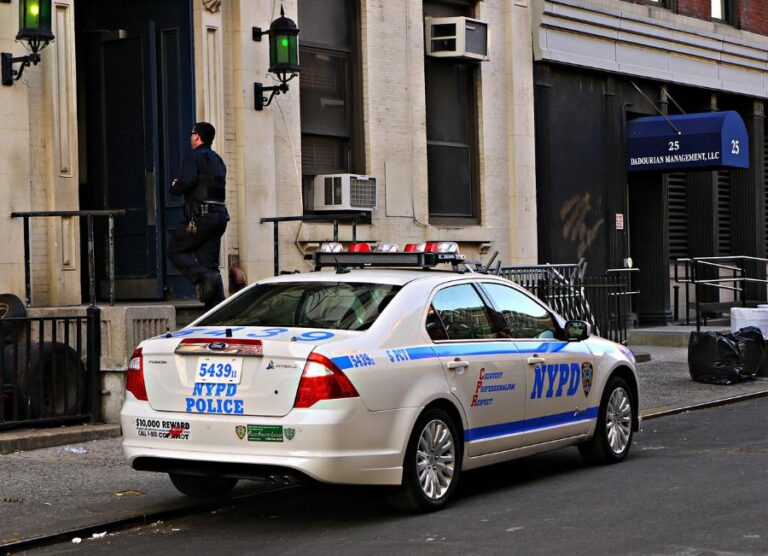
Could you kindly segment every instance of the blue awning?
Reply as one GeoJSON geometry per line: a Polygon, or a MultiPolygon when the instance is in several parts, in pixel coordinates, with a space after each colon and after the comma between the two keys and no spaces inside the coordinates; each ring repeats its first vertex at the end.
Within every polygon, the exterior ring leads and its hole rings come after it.
{"type": "Polygon", "coordinates": [[[741,116],[735,111],[718,112],[637,118],[628,122],[627,129],[628,171],[645,171],[650,170],[675,171],[688,169],[713,170],[721,168],[749,168],[749,150],[747,130],[741,116]]]}

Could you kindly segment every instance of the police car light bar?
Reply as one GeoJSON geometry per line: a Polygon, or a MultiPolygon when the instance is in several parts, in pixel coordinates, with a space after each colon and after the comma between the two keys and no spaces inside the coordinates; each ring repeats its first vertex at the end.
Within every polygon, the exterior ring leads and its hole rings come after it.
{"type": "Polygon", "coordinates": [[[322,243],[319,250],[314,255],[315,266],[317,270],[323,267],[407,267],[429,268],[441,263],[449,263],[454,265],[465,262],[465,257],[459,253],[458,245],[454,242],[432,242],[406,245],[404,250],[400,252],[399,245],[392,243],[379,243],[373,251],[368,243],[351,243],[346,252],[339,242],[322,243]]]}
{"type": "Polygon", "coordinates": [[[326,267],[360,267],[364,266],[375,267],[413,267],[426,268],[433,267],[440,263],[462,263],[466,259],[463,255],[456,253],[412,252],[378,252],[374,251],[368,252],[323,252],[319,251],[314,254],[315,269],[326,267]]]}

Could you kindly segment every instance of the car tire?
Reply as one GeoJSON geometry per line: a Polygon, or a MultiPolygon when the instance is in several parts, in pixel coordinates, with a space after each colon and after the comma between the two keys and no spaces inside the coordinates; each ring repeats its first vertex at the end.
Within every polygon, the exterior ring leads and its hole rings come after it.
{"type": "MultiPolygon", "coordinates": [[[[7,294],[0,294],[0,319],[23,317],[27,315],[25,307],[22,301],[16,295],[5,293],[7,294]]],[[[0,329],[0,341],[9,340],[13,339],[14,331],[24,323],[18,322],[4,324],[0,329]]]]}
{"type": "Polygon", "coordinates": [[[422,413],[414,427],[409,440],[404,460],[402,484],[388,498],[389,504],[398,511],[409,513],[430,512],[439,510],[445,507],[457,487],[462,464],[462,443],[453,420],[443,409],[433,408],[422,413]],[[439,456],[443,461],[435,461],[439,456]]]}
{"type": "Polygon", "coordinates": [[[583,458],[589,463],[602,464],[611,464],[621,462],[626,458],[631,446],[633,435],[633,422],[636,409],[635,402],[628,384],[623,378],[614,376],[610,378],[603,392],[597,420],[595,433],[591,439],[579,445],[578,448],[583,458]]]}
{"type": "Polygon", "coordinates": [[[85,403],[86,371],[75,350],[63,343],[44,342],[43,344],[33,343],[28,350],[26,345],[7,344],[2,352],[4,372],[3,382],[9,386],[16,384],[17,396],[20,401],[20,411],[27,413],[30,419],[79,415],[82,411],[85,403]],[[54,365],[56,369],[55,384],[53,375],[54,365]]]}
{"type": "Polygon", "coordinates": [[[222,477],[190,475],[178,473],[169,473],[170,479],[175,488],[185,495],[196,498],[219,498],[227,496],[237,483],[239,479],[222,477]]]}

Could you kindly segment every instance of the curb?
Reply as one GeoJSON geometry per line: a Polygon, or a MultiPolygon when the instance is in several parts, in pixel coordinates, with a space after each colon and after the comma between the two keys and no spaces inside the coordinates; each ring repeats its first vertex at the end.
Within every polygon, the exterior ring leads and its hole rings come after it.
{"type": "Polygon", "coordinates": [[[180,518],[228,507],[233,507],[240,503],[271,493],[294,488],[296,486],[280,487],[256,493],[243,494],[238,496],[207,501],[196,501],[188,500],[176,506],[170,508],[152,511],[139,511],[132,515],[110,521],[59,531],[55,533],[41,535],[24,539],[14,540],[0,545],[0,555],[37,548],[59,543],[68,543],[75,537],[79,537],[85,540],[95,533],[112,533],[137,526],[145,526],[161,521],[180,518]]]}
{"type": "Polygon", "coordinates": [[[84,425],[61,427],[53,429],[24,429],[0,434],[0,454],[7,454],[69,444],[74,444],[117,437],[121,435],[121,427],[116,424],[94,424],[90,425],[84,425]]]}
{"type": "Polygon", "coordinates": [[[768,389],[760,391],[737,395],[704,402],[679,406],[671,406],[655,408],[651,408],[641,412],[640,416],[643,421],[677,414],[685,412],[727,405],[738,402],[764,397],[768,397],[768,389]]]}

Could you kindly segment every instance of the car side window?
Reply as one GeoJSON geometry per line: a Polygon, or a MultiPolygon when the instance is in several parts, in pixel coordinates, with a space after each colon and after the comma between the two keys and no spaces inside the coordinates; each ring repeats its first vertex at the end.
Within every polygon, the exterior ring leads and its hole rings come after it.
{"type": "MultiPolygon", "coordinates": [[[[478,293],[470,283],[445,288],[437,292],[433,300],[432,305],[444,329],[447,339],[454,340],[497,338],[498,334],[494,328],[488,308],[483,301],[478,293]]],[[[428,328],[431,323],[427,322],[428,330],[433,340],[444,339],[428,328]]],[[[437,330],[436,325],[432,328],[437,330]]]]}
{"type": "Polygon", "coordinates": [[[501,284],[489,283],[482,283],[481,286],[504,319],[513,338],[555,338],[557,329],[552,315],[538,303],[527,295],[513,288],[501,284]]]}

